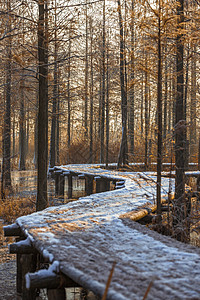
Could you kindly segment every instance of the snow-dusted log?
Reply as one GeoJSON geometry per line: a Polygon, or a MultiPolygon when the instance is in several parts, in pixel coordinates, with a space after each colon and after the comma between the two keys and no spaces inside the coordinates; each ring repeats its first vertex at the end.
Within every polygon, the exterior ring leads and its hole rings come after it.
{"type": "Polygon", "coordinates": [[[25,239],[27,240],[23,240],[9,245],[9,250],[10,254],[32,254],[37,253],[37,250],[33,247],[31,242],[30,239],[30,238],[25,239]]]}
{"type": "Polygon", "coordinates": [[[51,270],[51,266],[47,271],[47,269],[39,270],[38,272],[32,273],[27,273],[25,277],[26,281],[26,287],[27,289],[34,288],[39,288],[56,289],[60,289],[64,287],[78,287],[80,286],[68,277],[61,274],[58,274],[51,270]]]}
{"type": "Polygon", "coordinates": [[[152,212],[155,212],[157,207],[156,205],[151,205],[147,207],[142,209],[129,212],[121,215],[120,218],[126,218],[130,219],[134,221],[137,221],[143,218],[152,212]]]}
{"type": "Polygon", "coordinates": [[[6,226],[3,227],[4,232],[4,236],[6,237],[11,236],[23,236],[23,234],[21,230],[21,229],[18,224],[14,223],[16,224],[13,224],[6,226]]]}

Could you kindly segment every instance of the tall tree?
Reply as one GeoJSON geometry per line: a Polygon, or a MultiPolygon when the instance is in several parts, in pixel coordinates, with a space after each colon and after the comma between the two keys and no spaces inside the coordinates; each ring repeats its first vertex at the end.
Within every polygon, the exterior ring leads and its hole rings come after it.
{"type": "Polygon", "coordinates": [[[118,11],[119,17],[120,37],[120,76],[121,96],[121,102],[122,122],[122,135],[120,149],[118,160],[118,167],[124,164],[124,165],[128,163],[128,155],[127,134],[127,93],[125,83],[125,77],[124,66],[125,62],[124,49],[124,33],[123,22],[122,17],[121,4],[120,0],[118,0],[118,11]]]}
{"type": "Polygon", "coordinates": [[[56,129],[57,109],[57,102],[58,92],[57,94],[58,88],[58,71],[57,54],[58,50],[57,43],[57,25],[56,4],[56,0],[55,1],[54,3],[55,7],[55,13],[54,32],[54,40],[55,38],[54,45],[54,74],[53,93],[53,100],[52,111],[51,130],[50,150],[49,164],[50,168],[54,167],[56,163],[56,129]]]}
{"type": "Polygon", "coordinates": [[[104,145],[105,127],[105,81],[106,77],[105,62],[105,51],[106,53],[105,37],[106,33],[105,32],[105,0],[103,2],[103,25],[102,44],[102,89],[101,106],[101,110],[100,115],[101,119],[100,124],[101,124],[100,131],[100,143],[101,147],[100,156],[100,162],[103,163],[104,163],[104,145]]]}
{"type": "Polygon", "coordinates": [[[130,152],[133,156],[134,152],[134,128],[135,118],[134,114],[135,114],[134,108],[135,96],[134,84],[135,76],[135,52],[135,35],[134,20],[135,0],[132,0],[131,3],[132,7],[131,8],[131,62],[130,81],[129,99],[130,103],[129,116],[129,120],[130,140],[130,152]]]}
{"type": "Polygon", "coordinates": [[[1,185],[1,198],[5,200],[5,189],[10,189],[11,187],[11,166],[10,168],[11,150],[11,62],[12,54],[11,49],[12,45],[11,36],[11,18],[10,14],[11,10],[11,5],[10,0],[8,0],[7,3],[7,29],[8,35],[6,43],[6,48],[7,58],[5,67],[6,71],[5,94],[5,109],[4,120],[3,143],[3,160],[2,164],[1,185]]]}
{"type": "Polygon", "coordinates": [[[196,95],[197,91],[196,66],[196,45],[193,45],[192,50],[193,52],[191,60],[191,96],[190,115],[190,159],[193,163],[194,159],[197,139],[196,134],[196,129],[197,127],[196,122],[197,122],[196,118],[196,114],[197,108],[196,110],[197,102],[196,95]]]}
{"type": "Polygon", "coordinates": [[[89,162],[92,163],[93,163],[93,128],[94,124],[93,123],[94,120],[93,119],[94,101],[94,82],[93,65],[93,29],[92,18],[90,18],[90,76],[91,80],[90,85],[90,151],[89,162]]]}
{"type": "Polygon", "coordinates": [[[177,83],[176,106],[176,113],[175,136],[175,160],[176,168],[175,189],[174,214],[173,223],[177,239],[181,240],[185,240],[184,226],[183,222],[185,217],[184,209],[185,193],[185,165],[184,161],[185,157],[185,137],[186,123],[184,117],[184,48],[183,41],[184,19],[184,0],[177,0],[177,26],[176,49],[176,69],[177,83]]]}
{"type": "Polygon", "coordinates": [[[106,79],[107,83],[106,92],[106,161],[106,166],[108,166],[109,146],[109,96],[110,88],[109,71],[109,37],[107,40],[107,64],[106,79]]]}
{"type": "Polygon", "coordinates": [[[84,119],[85,135],[87,138],[88,134],[88,7],[87,0],[86,0],[85,11],[85,46],[85,98],[85,104],[84,111],[85,109],[84,115],[84,119]]]}
{"type": "Polygon", "coordinates": [[[158,122],[158,126],[157,145],[157,213],[160,217],[161,215],[161,182],[162,162],[162,67],[161,38],[161,0],[159,0],[158,6],[158,72],[157,77],[158,75],[157,82],[157,104],[158,122]]]}
{"type": "MultiPolygon", "coordinates": [[[[20,83],[20,109],[19,128],[19,147],[20,155],[19,166],[19,170],[25,170],[25,164],[26,146],[26,141],[25,122],[25,118],[24,91],[24,69],[23,67],[20,83]]],[[[24,52],[22,49],[22,60],[24,63],[24,52]]],[[[23,34],[22,38],[22,42],[24,45],[24,32],[23,34]]],[[[24,19],[22,24],[23,30],[24,31],[24,19]]]]}
{"type": "Polygon", "coordinates": [[[47,64],[48,60],[47,51],[47,47],[45,29],[45,7],[47,12],[47,2],[44,0],[39,0],[38,3],[39,12],[38,33],[38,53],[39,67],[38,65],[39,73],[39,99],[38,122],[38,175],[37,190],[37,194],[36,211],[41,210],[47,207],[48,202],[47,193],[47,165],[48,143],[48,136],[47,132],[48,128],[48,84],[47,77],[48,73],[47,64]]]}

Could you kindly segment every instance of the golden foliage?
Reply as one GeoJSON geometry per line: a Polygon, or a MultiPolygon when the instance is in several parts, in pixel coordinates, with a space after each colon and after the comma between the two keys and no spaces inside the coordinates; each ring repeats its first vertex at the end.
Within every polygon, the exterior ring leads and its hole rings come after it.
{"type": "Polygon", "coordinates": [[[25,198],[17,197],[9,198],[8,197],[6,201],[1,201],[0,204],[0,218],[4,220],[5,223],[11,223],[15,221],[18,217],[32,213],[35,211],[35,204],[36,198],[35,196],[31,196],[33,197],[25,198]]]}

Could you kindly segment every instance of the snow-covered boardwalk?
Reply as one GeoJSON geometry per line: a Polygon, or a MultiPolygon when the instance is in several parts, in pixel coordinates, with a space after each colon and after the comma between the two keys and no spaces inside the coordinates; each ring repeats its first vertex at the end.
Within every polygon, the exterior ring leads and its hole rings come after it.
{"type": "MultiPolygon", "coordinates": [[[[152,177],[148,181],[145,174],[143,179],[140,174],[112,172],[89,166],[72,166],[61,166],[63,170],[110,177],[120,179],[125,182],[124,187],[117,190],[91,195],[69,204],[57,207],[51,207],[31,215],[18,218],[16,222],[30,242],[40,253],[55,265],[57,269],[80,285],[92,291],[99,296],[103,295],[110,271],[114,262],[116,263],[112,279],[106,299],[123,300],[143,299],[146,290],[150,282],[153,283],[146,299],[200,299],[200,249],[176,241],[158,234],[137,223],[130,220],[131,211],[141,206],[146,206],[147,202],[153,204],[155,200],[155,184],[152,177]]],[[[164,187],[163,194],[168,188],[168,179],[164,178],[163,183],[164,187]]]]}

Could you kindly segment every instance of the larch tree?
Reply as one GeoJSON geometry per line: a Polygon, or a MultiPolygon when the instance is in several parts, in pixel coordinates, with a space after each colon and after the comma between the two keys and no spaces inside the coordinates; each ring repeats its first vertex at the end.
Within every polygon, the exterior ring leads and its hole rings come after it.
{"type": "Polygon", "coordinates": [[[185,156],[185,137],[186,123],[184,117],[184,54],[183,34],[184,26],[184,0],[177,0],[177,26],[176,49],[176,72],[177,80],[176,107],[176,113],[175,136],[175,163],[176,167],[175,188],[174,212],[173,219],[173,223],[175,234],[178,240],[185,240],[184,224],[185,216],[185,162],[184,164],[185,156]]]}
{"type": "Polygon", "coordinates": [[[125,84],[125,64],[124,43],[124,30],[122,16],[121,4],[120,0],[118,0],[118,11],[119,17],[120,37],[120,76],[121,96],[121,104],[122,124],[122,133],[120,149],[118,160],[118,166],[119,168],[122,164],[125,165],[128,163],[128,154],[127,133],[127,92],[125,84]]]}
{"type": "Polygon", "coordinates": [[[6,30],[7,34],[6,41],[6,50],[7,56],[5,66],[6,71],[5,88],[5,108],[4,119],[3,142],[3,160],[2,164],[1,185],[1,199],[5,199],[5,191],[6,189],[10,190],[11,188],[11,77],[11,71],[12,73],[11,67],[12,51],[11,53],[12,41],[11,34],[12,36],[11,19],[10,13],[11,11],[11,3],[10,1],[11,0],[7,1],[6,13],[7,17],[7,23],[6,21],[7,26],[6,30]]]}
{"type": "Polygon", "coordinates": [[[45,4],[47,4],[45,0],[39,0],[38,5],[39,12],[38,31],[38,55],[39,67],[38,65],[39,73],[39,98],[38,121],[38,159],[37,163],[38,165],[37,192],[36,211],[41,210],[47,207],[48,202],[47,191],[47,166],[48,144],[48,83],[47,78],[48,74],[47,61],[47,50],[45,28],[45,4]]]}

